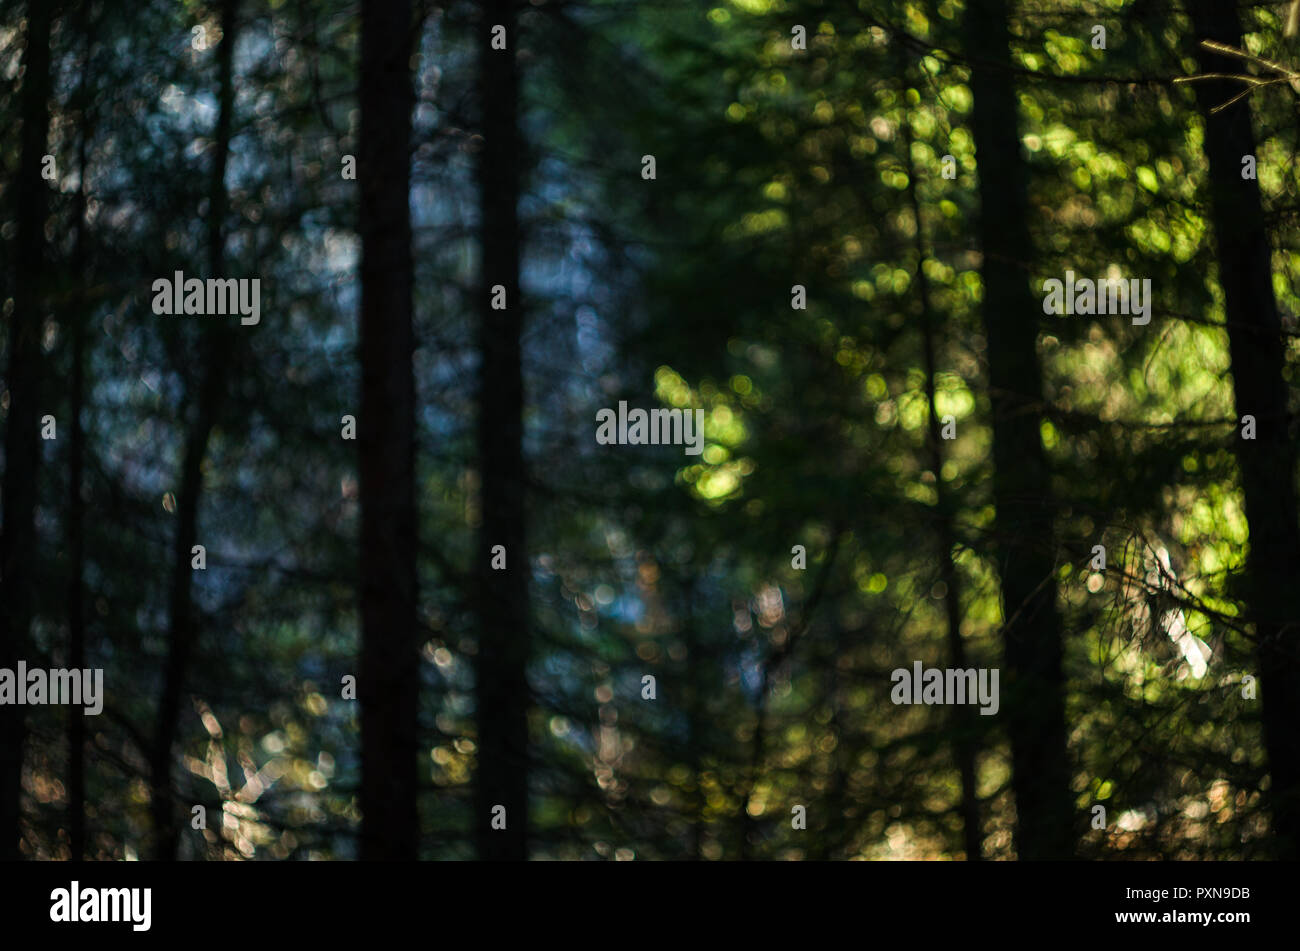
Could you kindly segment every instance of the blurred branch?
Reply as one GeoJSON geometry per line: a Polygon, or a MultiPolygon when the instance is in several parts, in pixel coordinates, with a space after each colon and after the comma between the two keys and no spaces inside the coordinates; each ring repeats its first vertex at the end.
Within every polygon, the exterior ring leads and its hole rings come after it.
{"type": "MultiPolygon", "coordinates": [[[[1237,81],[1248,84],[1246,89],[1210,110],[1211,114],[1217,114],[1250,94],[1254,89],[1288,82],[1300,93],[1300,73],[1281,64],[1213,40],[1202,40],[1200,46],[1204,49],[1224,55],[1241,59],[1256,66],[1279,74],[1277,78],[1264,80],[1247,74],[1219,73],[1206,73],[1189,77],[1180,77],[1173,80],[1176,85],[1210,80],[1237,81]]],[[[1292,8],[1294,18],[1296,8],[1300,6],[1300,0],[1292,8]]]]}

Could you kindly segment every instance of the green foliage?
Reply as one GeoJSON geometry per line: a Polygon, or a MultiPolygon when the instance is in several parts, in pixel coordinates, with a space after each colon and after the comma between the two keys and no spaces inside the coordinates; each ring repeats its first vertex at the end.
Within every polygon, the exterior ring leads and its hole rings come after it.
{"type": "MultiPolygon", "coordinates": [[[[947,858],[964,856],[957,746],[975,744],[983,856],[1012,857],[1009,745],[996,719],[890,702],[893,668],[950,665],[941,553],[949,534],[968,666],[999,667],[1001,654],[987,365],[975,221],[980,163],[972,138],[970,75],[956,0],[825,4],[808,0],[726,0],[717,4],[538,3],[521,15],[522,124],[531,171],[524,199],[528,456],[531,470],[533,855],[557,858],[947,858]],[[618,403],[705,409],[706,451],[594,445],[594,412],[618,403]],[[934,471],[927,385],[957,425],[934,471]],[[808,806],[808,830],[791,829],[793,805],[808,806]],[[936,371],[930,382],[924,349],[930,318],[936,371]],[[657,180],[640,179],[643,154],[657,158],[657,180]],[[791,48],[793,25],[807,27],[807,50],[791,48]],[[791,309],[792,286],[806,288],[807,310],[791,309]],[[657,699],[640,698],[645,674],[657,678],[657,699]]],[[[1045,386],[1041,431],[1053,472],[1059,566],[1079,855],[1225,859],[1267,853],[1258,701],[1241,697],[1253,660],[1239,582],[1250,537],[1231,445],[1239,429],[1205,191],[1204,129],[1189,86],[1171,82],[1197,70],[1182,14],[1118,0],[1076,11],[1025,0],[1011,24],[1036,259],[1021,263],[1034,293],[1064,272],[1149,278],[1156,290],[1152,321],[1035,314],[1045,386]],[[1096,802],[1111,816],[1105,833],[1087,827],[1096,802]],[[1108,49],[1091,48],[1092,22],[1108,26],[1108,49]],[[1106,546],[1106,572],[1087,567],[1094,544],[1106,546]]],[[[356,411],[357,185],[338,176],[342,155],[356,153],[356,5],[316,0],[246,6],[240,44],[227,255],[231,271],[263,278],[268,318],[239,341],[209,458],[199,525],[211,566],[197,586],[199,642],[180,725],[181,799],[225,814],[184,839],[187,858],[353,858],[360,763],[356,706],[339,695],[357,653],[355,444],[339,438],[339,417],[356,411]]],[[[148,837],[148,742],[166,648],[167,572],[181,450],[195,407],[202,322],[149,315],[146,290],[157,275],[203,272],[216,62],[188,47],[191,26],[217,22],[203,3],[91,4],[59,13],[51,145],[62,173],[51,206],[47,399],[64,432],[71,321],[89,327],[85,568],[90,664],[108,669],[108,702],[87,747],[92,858],[136,857],[148,837]],[[73,274],[71,241],[80,136],[88,141],[89,271],[73,274]]],[[[471,858],[470,788],[476,763],[472,563],[479,508],[474,440],[474,43],[483,27],[472,3],[441,6],[420,25],[412,198],[418,347],[421,625],[422,857],[471,858]]],[[[1295,97],[1280,83],[1251,88],[1279,308],[1300,314],[1295,97]]],[[[62,435],[44,454],[36,648],[51,664],[65,659],[67,445],[62,435]]],[[[31,711],[24,841],[32,856],[66,856],[66,710],[31,711]]],[[[1274,9],[1243,6],[1250,54],[1289,63],[1274,9]]],[[[21,56],[21,4],[0,5],[0,73],[13,78],[21,56]]],[[[0,116],[13,128],[20,105],[12,82],[0,86],[0,116]]],[[[4,184],[0,234],[11,240],[16,182],[4,184]]],[[[0,166],[17,168],[17,142],[7,136],[0,166]]]]}

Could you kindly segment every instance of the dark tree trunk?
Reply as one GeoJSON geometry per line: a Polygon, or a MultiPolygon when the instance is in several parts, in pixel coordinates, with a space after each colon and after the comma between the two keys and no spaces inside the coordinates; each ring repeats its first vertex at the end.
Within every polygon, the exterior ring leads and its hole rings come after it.
{"type": "Polygon", "coordinates": [[[691,563],[682,580],[682,635],[686,648],[685,667],[682,678],[686,688],[687,744],[686,755],[692,786],[686,799],[691,831],[689,839],[683,842],[686,852],[685,858],[692,861],[702,861],[705,801],[702,778],[705,751],[707,743],[707,725],[705,720],[706,684],[710,661],[705,655],[695,607],[697,576],[691,563]]]}
{"type": "Polygon", "coordinates": [[[415,402],[411,235],[409,204],[411,115],[414,97],[409,62],[413,31],[410,0],[365,0],[362,9],[362,56],[360,80],[361,132],[359,157],[361,269],[360,355],[362,385],[358,432],[361,521],[360,604],[362,632],[358,693],[361,706],[362,754],[360,857],[364,860],[414,860],[418,855],[417,750],[419,643],[417,616],[417,511],[415,501],[415,402]]]}
{"type": "Polygon", "coordinates": [[[480,31],[479,74],[483,139],[477,167],[481,222],[480,356],[478,443],[481,478],[481,519],[476,568],[480,635],[477,656],[478,758],[475,794],[475,821],[479,856],[486,860],[522,860],[527,858],[528,737],[526,716],[529,702],[526,673],[529,644],[528,574],[525,526],[526,471],[523,450],[523,390],[521,336],[524,311],[520,297],[520,241],[517,205],[521,179],[518,116],[517,32],[513,0],[485,0],[480,31]],[[505,26],[507,50],[491,49],[491,28],[505,26]],[[502,310],[492,310],[492,286],[505,287],[507,307],[502,310]],[[491,829],[493,807],[506,807],[506,829],[491,829]],[[493,547],[504,546],[507,566],[501,570],[491,568],[493,547]]]}
{"type": "MultiPolygon", "coordinates": [[[[69,324],[72,351],[69,390],[70,413],[68,509],[66,529],[70,565],[69,570],[67,611],[69,634],[68,663],[72,670],[85,668],[86,627],[84,610],[85,506],[83,498],[85,439],[82,416],[85,399],[85,346],[90,296],[83,292],[73,298],[69,324]]],[[[80,181],[74,204],[74,245],[70,271],[84,288],[89,286],[86,212],[88,196],[87,156],[93,121],[88,114],[93,27],[86,25],[82,71],[78,96],[81,112],[78,145],[78,165],[80,181]]],[[[85,856],[85,751],[86,723],[82,710],[69,709],[69,759],[68,802],[70,853],[73,861],[82,861],[85,856]]]]}
{"type": "MultiPolygon", "coordinates": [[[[1241,178],[1242,156],[1257,154],[1248,99],[1213,115],[1210,110],[1241,92],[1237,84],[1216,80],[1195,84],[1206,125],[1204,149],[1209,165],[1209,187],[1220,283],[1224,292],[1236,410],[1239,415],[1254,415],[1258,429],[1255,441],[1234,437],[1250,532],[1246,582],[1247,614],[1255,629],[1265,745],[1270,767],[1274,846],[1278,859],[1300,859],[1300,586],[1300,534],[1295,483],[1296,456],[1287,414],[1287,385],[1282,377],[1286,353],[1271,280],[1271,251],[1257,180],[1241,178]]],[[[1235,5],[1221,0],[1193,0],[1189,6],[1196,41],[1211,39],[1240,49],[1241,29],[1235,5]]],[[[1238,73],[1241,64],[1197,47],[1202,72],[1238,73]]]]}
{"type": "MultiPolygon", "coordinates": [[[[169,607],[169,645],[163,673],[163,684],[155,726],[155,740],[151,758],[154,859],[171,860],[176,857],[180,831],[171,782],[172,753],[178,729],[181,704],[197,636],[193,602],[192,547],[198,543],[198,517],[203,486],[202,468],[217,419],[233,332],[225,323],[214,322],[201,324],[203,358],[195,415],[185,441],[177,501],[169,607]]],[[[222,35],[217,50],[220,92],[209,193],[207,225],[208,277],[224,277],[224,222],[228,204],[225,180],[229,154],[234,105],[233,54],[236,38],[238,0],[223,0],[221,25],[222,35]]]]}
{"type": "MultiPolygon", "coordinates": [[[[910,114],[903,121],[903,145],[908,176],[907,193],[914,223],[914,245],[916,256],[916,284],[922,320],[922,337],[926,385],[930,466],[935,479],[937,535],[940,577],[946,588],[944,596],[946,641],[949,663],[955,669],[965,669],[967,665],[965,647],[961,633],[960,581],[953,558],[956,541],[953,501],[943,478],[943,441],[935,394],[937,366],[936,348],[937,318],[931,305],[928,279],[923,268],[928,255],[916,183],[917,175],[912,158],[913,141],[910,114]]],[[[965,857],[969,861],[979,861],[982,856],[982,836],[976,772],[976,744],[977,714],[971,706],[959,705],[953,708],[952,727],[954,734],[953,753],[961,781],[960,813],[962,820],[965,857]]],[[[900,53],[900,76],[907,77],[906,60],[900,53]]],[[[905,103],[907,82],[904,78],[902,99],[905,103]]]]}
{"type": "Polygon", "coordinates": [[[982,252],[983,310],[993,422],[996,551],[1000,568],[1004,621],[1004,704],[1013,762],[1012,784],[1017,808],[1016,851],[1021,859],[1061,859],[1071,856],[1074,842],[1069,760],[1064,719],[1061,623],[1057,609],[1049,474],[1040,437],[1042,390],[1036,347],[1041,307],[1030,292],[1029,276],[1032,248],[1028,228],[1027,169],[1021,155],[1009,47],[1006,0],[974,0],[967,9],[966,24],[972,57],[973,131],[978,158],[980,213],[978,232],[982,252]]]}
{"type": "MultiPolygon", "coordinates": [[[[41,178],[42,159],[46,152],[49,119],[51,2],[36,0],[27,4],[27,25],[21,105],[23,122],[16,204],[17,233],[14,242],[14,304],[9,330],[8,405],[3,486],[3,522],[0,547],[0,665],[13,670],[27,648],[33,608],[32,590],[37,580],[35,517],[41,407],[43,292],[40,281],[44,244],[44,225],[50,184],[41,178]]],[[[0,708],[0,861],[20,858],[22,768],[25,733],[24,707],[7,704],[0,708]]]]}

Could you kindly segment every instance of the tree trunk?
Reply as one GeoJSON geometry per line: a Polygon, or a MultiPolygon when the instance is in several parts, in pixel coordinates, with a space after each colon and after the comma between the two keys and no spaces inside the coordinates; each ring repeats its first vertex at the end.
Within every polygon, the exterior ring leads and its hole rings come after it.
{"type": "MultiPolygon", "coordinates": [[[[1206,124],[1203,147],[1209,164],[1209,186],[1220,283],[1224,292],[1236,413],[1255,416],[1258,437],[1248,441],[1235,434],[1235,450],[1240,470],[1250,533],[1246,583],[1247,615],[1255,628],[1265,744],[1270,767],[1274,846],[1278,859],[1300,859],[1300,644],[1300,547],[1295,480],[1296,456],[1288,419],[1282,331],[1271,280],[1272,257],[1257,180],[1241,178],[1242,156],[1257,154],[1248,98],[1214,115],[1210,110],[1241,92],[1238,85],[1219,80],[1194,84],[1206,124]]],[[[1241,48],[1241,28],[1235,5],[1221,0],[1192,0],[1189,5],[1196,42],[1208,39],[1241,48]]],[[[1240,63],[1197,47],[1202,72],[1239,72],[1240,63]]]]}
{"type": "MultiPolygon", "coordinates": [[[[66,533],[70,561],[67,610],[69,635],[68,663],[72,670],[85,668],[86,627],[84,610],[85,506],[83,498],[85,439],[82,421],[84,403],[86,326],[89,319],[90,297],[84,292],[72,298],[72,311],[68,319],[72,347],[69,392],[69,476],[66,533]]],[[[87,242],[87,221],[88,181],[87,156],[93,121],[88,115],[93,26],[86,24],[82,70],[78,94],[80,113],[78,148],[79,185],[74,204],[74,243],[71,271],[86,289],[90,283],[87,242]]],[[[70,855],[74,862],[85,858],[85,751],[86,723],[81,711],[70,708],[68,722],[69,761],[68,800],[70,855]]]]}
{"type": "Polygon", "coordinates": [[[358,435],[361,522],[360,603],[362,634],[358,691],[361,707],[361,859],[366,860],[414,860],[418,855],[417,744],[419,637],[417,619],[417,511],[415,501],[415,405],[413,307],[413,272],[409,202],[411,117],[414,97],[409,62],[413,32],[410,0],[365,0],[362,9],[362,55],[359,96],[362,122],[359,159],[361,263],[360,355],[362,382],[358,435]]]}
{"type": "MultiPolygon", "coordinates": [[[[50,184],[41,178],[42,158],[46,153],[49,119],[51,2],[34,0],[27,5],[27,30],[21,98],[23,119],[19,176],[16,190],[17,234],[14,240],[14,304],[9,332],[8,405],[3,486],[3,522],[0,547],[0,667],[14,669],[27,648],[33,609],[32,589],[37,581],[35,515],[39,461],[39,418],[42,414],[41,402],[43,290],[40,285],[44,243],[44,225],[50,184]]],[[[22,765],[25,736],[24,707],[7,705],[0,707],[0,861],[20,858],[22,765]]]]}
{"type": "MultiPolygon", "coordinates": [[[[926,383],[930,466],[935,478],[937,535],[940,578],[944,584],[945,628],[949,664],[957,670],[967,667],[965,648],[961,633],[960,581],[953,558],[956,536],[953,505],[943,474],[943,443],[936,401],[937,362],[935,341],[937,320],[930,301],[929,284],[924,268],[927,252],[919,199],[917,195],[917,174],[912,158],[913,136],[909,111],[902,124],[904,156],[908,177],[907,193],[914,223],[914,247],[916,255],[916,284],[922,319],[922,337],[926,383]]],[[[960,808],[965,856],[968,861],[979,861],[982,856],[982,836],[976,776],[976,754],[975,735],[978,714],[969,706],[955,706],[952,712],[953,754],[961,782],[960,808]]],[[[899,75],[903,77],[902,100],[906,104],[907,66],[900,46],[899,75]]]]}
{"type": "Polygon", "coordinates": [[[480,30],[479,72],[483,139],[477,168],[480,199],[482,262],[478,443],[481,478],[481,518],[476,570],[480,634],[477,657],[478,759],[475,795],[475,821],[479,856],[486,860],[526,860],[528,771],[526,666],[529,647],[528,572],[525,525],[526,470],[523,449],[522,303],[520,299],[520,241],[517,207],[520,184],[517,53],[518,39],[513,0],[486,0],[480,30]],[[507,49],[491,49],[492,27],[504,26],[507,49]],[[491,287],[505,287],[506,309],[493,310],[491,287]],[[506,829],[492,829],[493,808],[506,807],[506,829]],[[492,569],[493,546],[505,547],[506,568],[492,569]]]}
{"type": "MultiPolygon", "coordinates": [[[[184,445],[176,514],[169,607],[169,643],[155,727],[155,740],[151,758],[154,859],[162,861],[175,859],[180,834],[171,782],[172,752],[178,728],[180,709],[197,634],[193,605],[192,547],[197,544],[198,518],[203,485],[202,469],[221,401],[233,332],[223,321],[202,324],[204,354],[195,415],[184,445]]],[[[223,0],[221,18],[222,35],[217,50],[220,93],[209,194],[207,226],[208,277],[224,277],[224,221],[228,203],[225,183],[234,110],[233,66],[238,0],[223,0]]]]}
{"type": "Polygon", "coordinates": [[[683,672],[686,700],[686,756],[692,787],[688,792],[686,810],[689,816],[690,837],[682,843],[687,850],[685,858],[692,861],[701,861],[703,857],[703,844],[705,801],[702,778],[708,727],[705,720],[707,673],[711,662],[706,656],[695,606],[697,579],[694,563],[687,565],[681,585],[683,591],[682,608],[682,637],[686,647],[685,668],[683,672]]]}
{"type": "Polygon", "coordinates": [[[1042,393],[1036,346],[1041,307],[1029,290],[1028,272],[1033,250],[1028,229],[1027,169],[1020,152],[1005,0],[974,0],[967,9],[966,24],[972,57],[973,132],[978,158],[980,213],[978,232],[983,254],[983,318],[987,343],[995,470],[996,550],[1000,568],[1004,621],[1004,708],[1012,752],[1012,783],[1017,809],[1016,850],[1021,859],[1062,859],[1071,856],[1074,842],[1069,763],[1064,717],[1061,624],[1057,609],[1049,474],[1039,433],[1042,393]]]}

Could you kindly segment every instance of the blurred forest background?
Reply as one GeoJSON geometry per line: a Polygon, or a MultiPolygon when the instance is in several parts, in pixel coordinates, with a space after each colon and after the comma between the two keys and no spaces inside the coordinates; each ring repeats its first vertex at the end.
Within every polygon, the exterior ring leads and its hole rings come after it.
{"type": "Polygon", "coordinates": [[[1251,0],[445,0],[0,0],[0,206],[4,460],[0,666],[104,668],[103,715],[64,706],[0,706],[0,855],[44,859],[1226,859],[1300,856],[1300,549],[1291,379],[1300,367],[1300,38],[1287,33],[1288,3],[1251,0]],[[1000,668],[1001,711],[891,703],[891,670],[925,666],[1000,668]],[[1152,318],[1044,314],[1043,282],[1067,272],[1151,280],[1152,318]],[[152,282],[174,275],[261,280],[261,319],[154,315],[152,282]],[[596,410],[628,405],[704,409],[706,447],[596,445],[596,410]]]}

